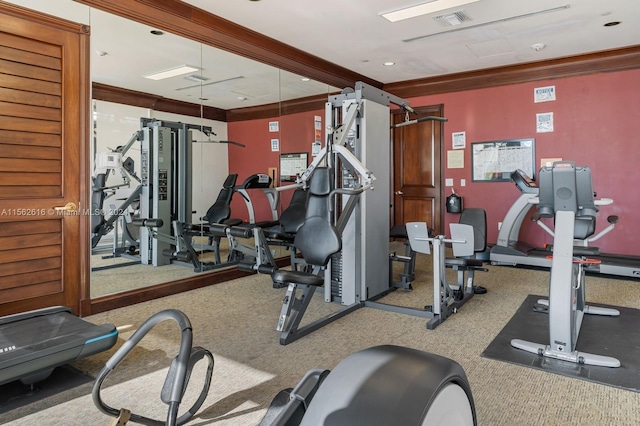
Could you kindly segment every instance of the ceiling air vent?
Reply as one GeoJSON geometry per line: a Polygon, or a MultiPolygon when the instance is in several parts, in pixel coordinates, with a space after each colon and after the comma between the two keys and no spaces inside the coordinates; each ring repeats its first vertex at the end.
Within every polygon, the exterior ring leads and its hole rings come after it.
{"type": "Polygon", "coordinates": [[[467,22],[473,20],[469,16],[464,10],[460,10],[449,14],[436,16],[432,18],[442,26],[446,27],[459,25],[463,23],[463,22],[467,22]]]}

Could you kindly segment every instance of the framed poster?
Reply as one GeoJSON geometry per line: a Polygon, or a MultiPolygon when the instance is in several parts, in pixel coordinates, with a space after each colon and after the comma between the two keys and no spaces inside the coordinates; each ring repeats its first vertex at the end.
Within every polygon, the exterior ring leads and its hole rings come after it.
{"type": "Polygon", "coordinates": [[[280,154],[280,182],[296,182],[297,177],[301,174],[304,173],[308,166],[308,153],[304,152],[299,153],[286,153],[280,154]]]}
{"type": "Polygon", "coordinates": [[[525,139],[515,139],[496,141],[471,143],[472,165],[472,182],[496,182],[511,181],[510,174],[517,169],[521,169],[529,176],[535,178],[535,138],[527,138],[525,139]]]}

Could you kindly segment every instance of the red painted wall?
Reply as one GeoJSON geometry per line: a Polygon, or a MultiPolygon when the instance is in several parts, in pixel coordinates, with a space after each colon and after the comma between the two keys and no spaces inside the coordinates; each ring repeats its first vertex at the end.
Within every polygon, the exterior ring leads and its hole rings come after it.
{"type": "MultiPolygon", "coordinates": [[[[279,160],[280,153],[287,153],[308,152],[309,162],[312,161],[311,152],[311,147],[314,140],[314,116],[320,116],[324,124],[324,110],[293,114],[267,119],[261,119],[238,122],[232,122],[228,124],[228,139],[247,145],[244,149],[230,145],[229,152],[229,167],[230,173],[238,173],[238,184],[242,183],[246,178],[255,173],[267,173],[269,167],[276,167],[280,173],[279,160]],[[280,151],[275,152],[271,151],[271,139],[279,139],[280,151]],[[269,132],[269,122],[278,121],[279,132],[269,132]]],[[[270,220],[271,216],[267,200],[260,190],[250,190],[255,209],[256,221],[270,220]]],[[[247,209],[241,197],[237,195],[232,200],[232,216],[248,221],[247,209]]],[[[292,191],[284,191],[279,194],[281,199],[280,206],[287,207],[291,198],[292,191]]],[[[291,182],[279,182],[279,176],[276,185],[280,186],[291,185],[291,182]]]]}
{"type": "MultiPolygon", "coordinates": [[[[445,178],[452,178],[457,192],[463,197],[465,207],[481,207],[487,211],[488,243],[495,243],[498,233],[497,224],[520,193],[512,183],[471,183],[471,167],[470,144],[474,142],[535,137],[536,169],[540,164],[540,159],[558,157],[574,161],[578,165],[587,165],[592,169],[594,189],[600,197],[613,198],[614,205],[601,207],[598,230],[606,226],[606,216],[616,214],[621,218],[617,228],[597,243],[604,252],[640,255],[636,235],[640,235],[640,221],[636,217],[640,209],[640,199],[636,196],[640,173],[637,166],[638,149],[634,145],[640,143],[639,126],[634,122],[640,115],[640,70],[598,74],[438,95],[424,96],[408,99],[413,107],[444,104],[444,115],[450,120],[444,124],[445,152],[451,149],[451,133],[466,131],[465,165],[464,169],[445,169],[445,178]],[[536,133],[536,113],[554,112],[554,133],[536,133]],[[557,98],[555,102],[533,103],[534,88],[555,85],[557,98]],[[466,179],[466,187],[460,187],[460,179],[466,179]]],[[[280,136],[281,152],[294,152],[309,151],[313,137],[313,115],[324,116],[323,110],[268,119],[228,123],[228,138],[247,144],[247,149],[229,148],[229,171],[240,173],[239,182],[252,173],[266,173],[268,167],[278,167],[279,152],[271,152],[270,138],[280,136]],[[268,133],[268,122],[279,120],[280,133],[268,133]]],[[[534,245],[541,245],[552,240],[534,224],[526,220],[520,238],[534,245]]],[[[234,200],[234,217],[240,217],[235,213],[246,210],[237,196],[234,200]]],[[[446,214],[446,230],[449,222],[458,220],[458,215],[446,214]]],[[[264,210],[258,218],[264,217],[264,210]]]]}
{"type": "MultiPolygon", "coordinates": [[[[471,164],[470,143],[517,138],[535,138],[536,170],[540,165],[540,159],[557,157],[590,167],[593,175],[593,185],[598,197],[613,198],[614,204],[601,207],[597,230],[605,228],[607,215],[618,215],[621,221],[612,232],[596,243],[605,252],[640,255],[640,249],[636,239],[640,232],[640,221],[637,217],[640,206],[637,189],[640,179],[638,160],[639,127],[634,121],[640,117],[640,70],[628,71],[559,79],[409,99],[412,106],[444,104],[444,115],[450,120],[444,125],[445,151],[451,150],[453,132],[465,131],[467,144],[464,155],[464,169],[445,169],[445,177],[454,179],[454,188],[464,198],[464,207],[481,207],[487,211],[488,243],[496,243],[498,231],[497,225],[520,193],[512,183],[471,183],[471,164]],[[554,112],[554,133],[536,133],[536,113],[554,112]],[[533,103],[534,88],[555,85],[557,100],[552,102],[533,103]],[[467,187],[460,187],[460,179],[466,179],[467,187]]],[[[526,220],[522,228],[521,239],[537,246],[553,240],[536,225],[526,220]]],[[[459,220],[456,214],[446,214],[446,230],[449,222],[459,220]]]]}

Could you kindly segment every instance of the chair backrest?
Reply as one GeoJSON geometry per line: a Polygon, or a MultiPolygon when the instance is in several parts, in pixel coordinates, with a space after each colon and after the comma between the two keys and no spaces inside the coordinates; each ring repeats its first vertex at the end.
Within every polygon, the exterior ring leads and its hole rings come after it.
{"type": "Polygon", "coordinates": [[[281,214],[279,221],[283,231],[290,234],[295,234],[305,221],[309,191],[301,188],[299,188],[294,191],[290,204],[281,214]]]}
{"type": "Polygon", "coordinates": [[[229,174],[223,183],[223,187],[213,205],[208,210],[204,218],[209,224],[221,223],[230,217],[231,213],[230,205],[233,195],[236,182],[238,175],[236,174],[229,174]]]}
{"type": "Polygon", "coordinates": [[[310,182],[308,203],[304,222],[297,232],[295,237],[294,244],[300,251],[306,262],[311,265],[326,266],[331,256],[342,249],[342,240],[336,228],[331,222],[330,212],[331,172],[329,168],[323,167],[317,167],[312,174],[310,182]]]}
{"type": "Polygon", "coordinates": [[[104,221],[103,207],[105,196],[104,188],[106,184],[106,173],[98,173],[93,179],[91,202],[91,225],[92,233],[96,233],[104,221]]]}
{"type": "Polygon", "coordinates": [[[554,162],[552,167],[547,166],[542,168],[539,173],[540,189],[538,211],[541,217],[553,217],[557,211],[570,211],[575,212],[574,239],[586,239],[595,232],[596,220],[598,209],[595,203],[592,182],[591,170],[587,167],[576,167],[574,163],[569,161],[554,162]]]}
{"type": "Polygon", "coordinates": [[[487,227],[486,222],[486,213],[484,209],[478,208],[465,208],[461,214],[459,221],[460,224],[464,224],[472,226],[473,230],[474,244],[472,249],[476,252],[483,252],[486,248],[486,231],[487,227]]]}

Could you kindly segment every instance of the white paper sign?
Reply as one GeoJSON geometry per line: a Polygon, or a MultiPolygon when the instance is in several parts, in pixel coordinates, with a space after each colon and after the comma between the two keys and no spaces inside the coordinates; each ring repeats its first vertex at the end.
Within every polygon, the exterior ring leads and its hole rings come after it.
{"type": "Polygon", "coordinates": [[[547,102],[556,100],[556,95],[555,86],[545,86],[547,87],[534,88],[534,103],[547,102]]]}
{"type": "Polygon", "coordinates": [[[274,122],[269,122],[269,132],[278,132],[279,130],[279,122],[277,121],[272,121],[274,122]]]}
{"type": "Polygon", "coordinates": [[[464,149],[466,146],[466,133],[464,132],[456,132],[452,133],[452,148],[455,149],[464,149]]]}
{"type": "Polygon", "coordinates": [[[279,139],[271,139],[271,151],[279,151],[279,139]]]}
{"type": "Polygon", "coordinates": [[[548,113],[542,113],[536,114],[536,132],[539,133],[553,132],[554,128],[553,113],[552,112],[548,113]]]}

